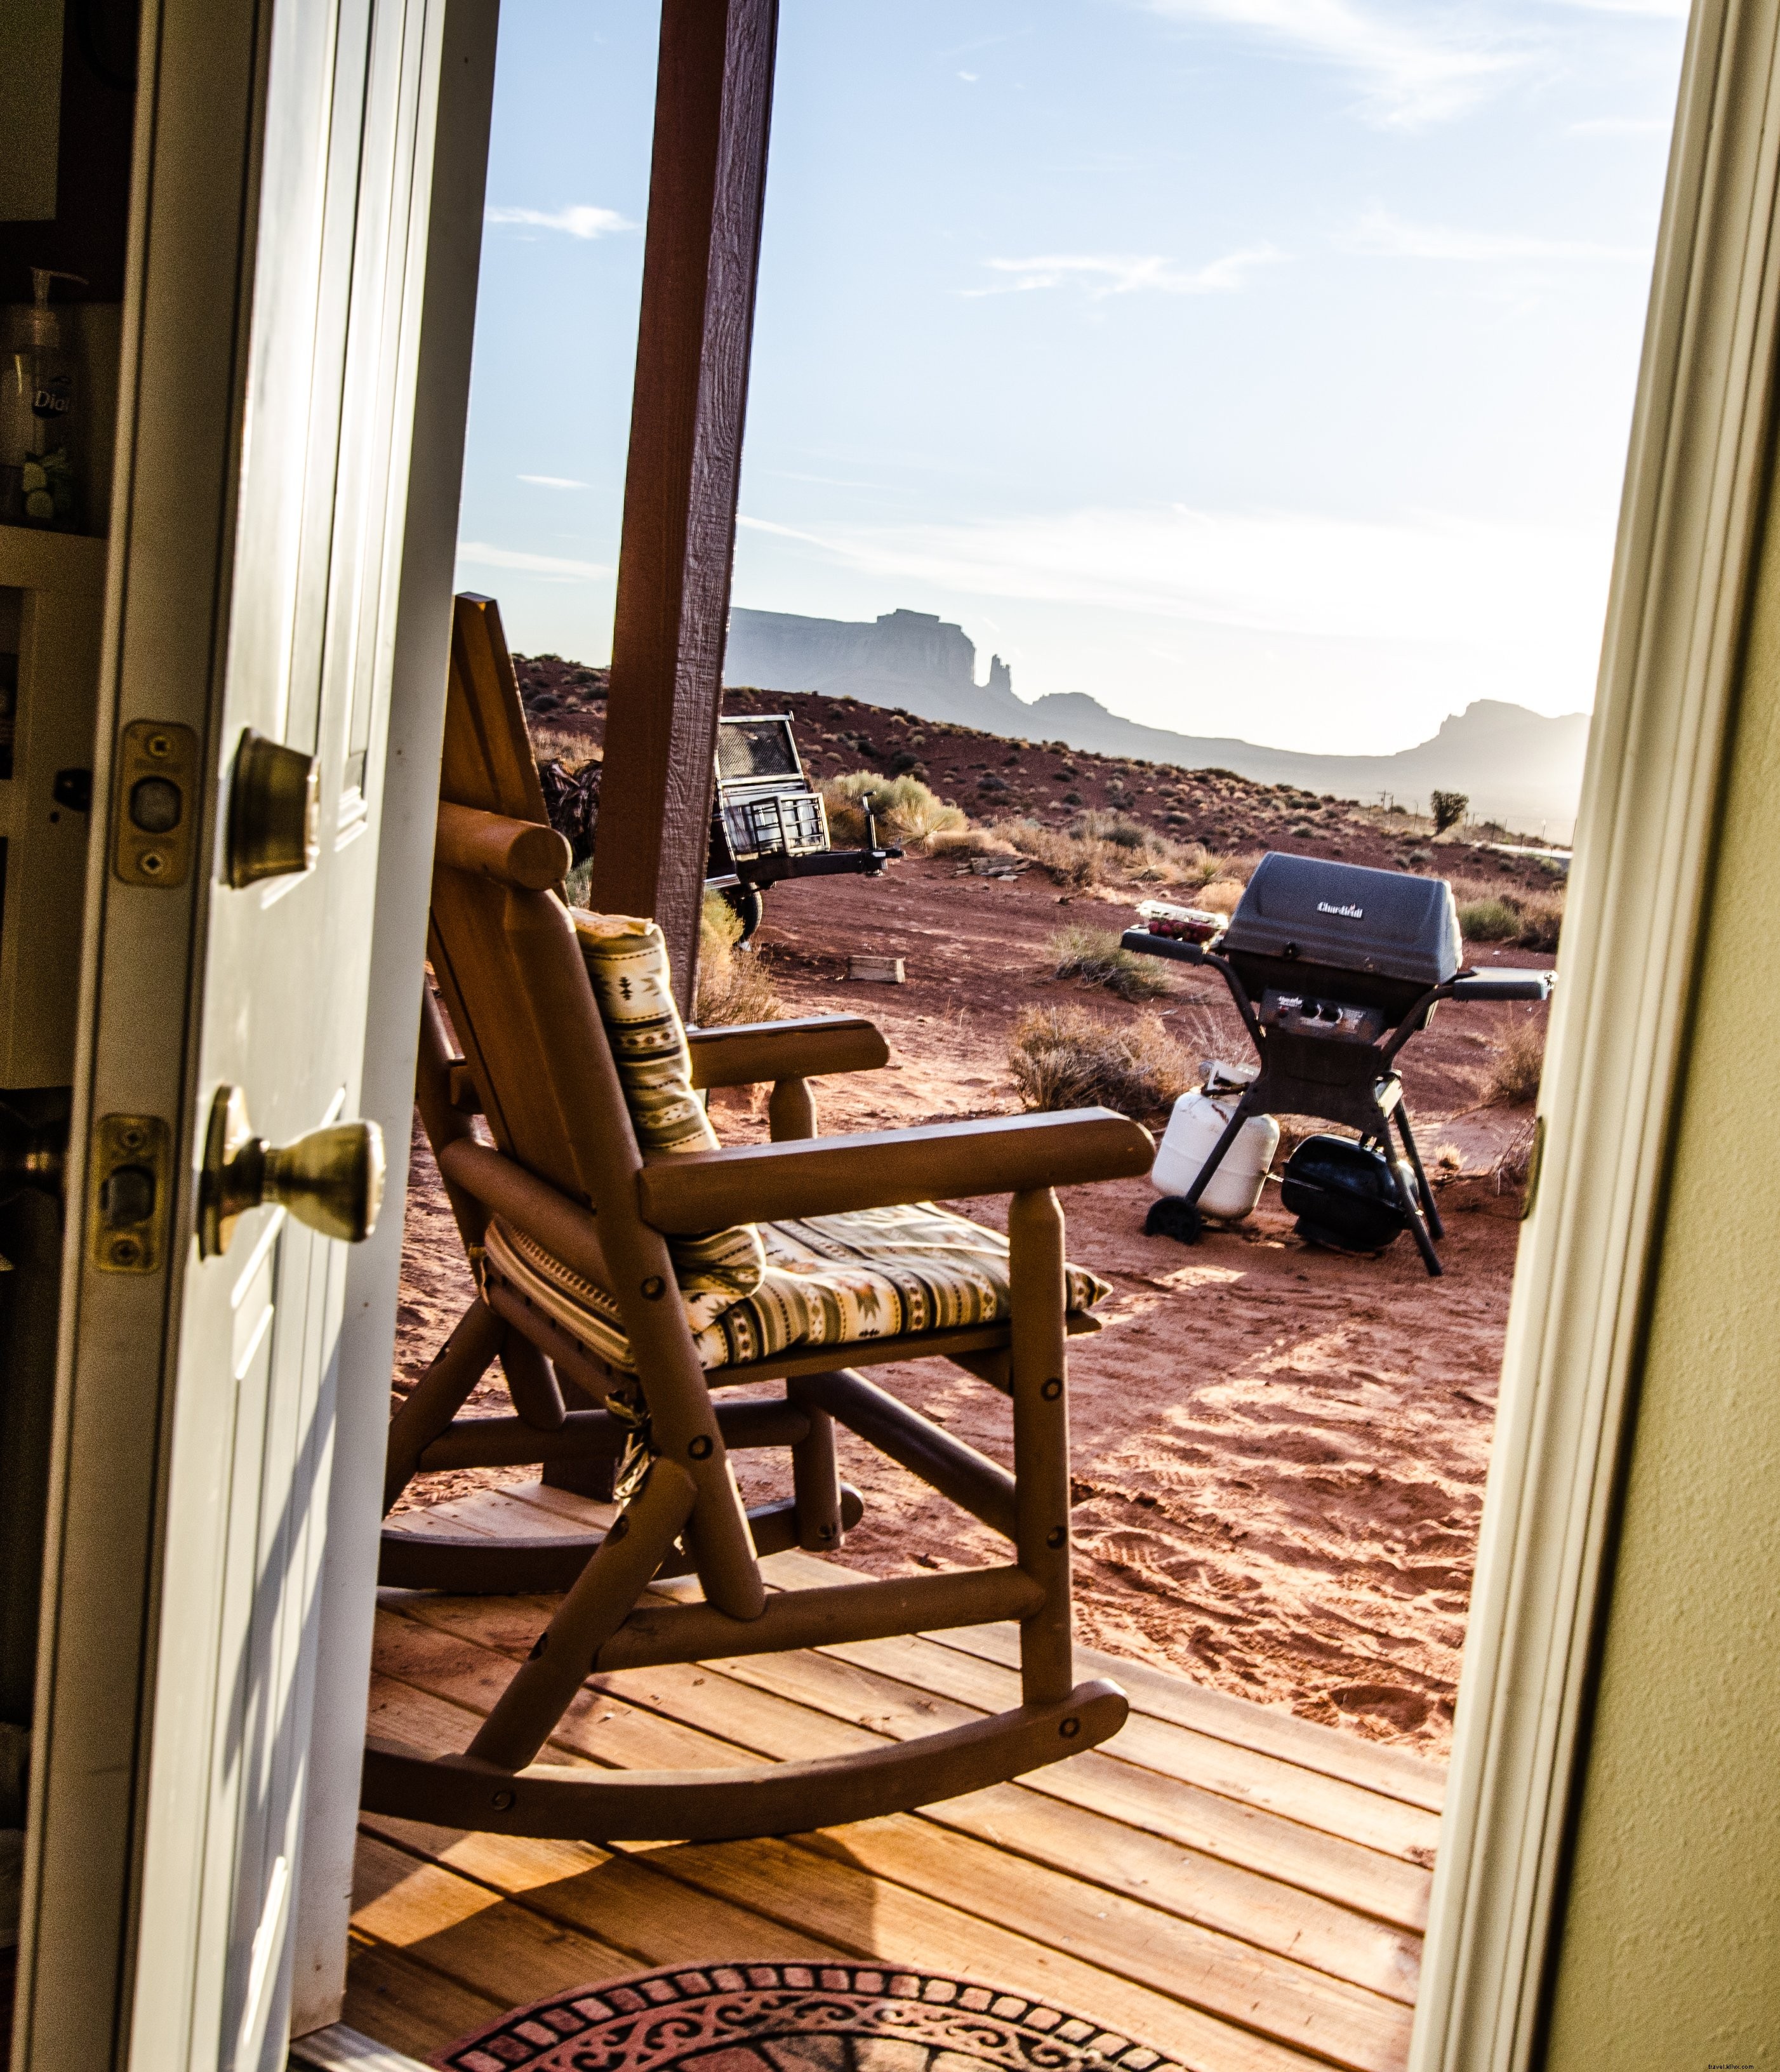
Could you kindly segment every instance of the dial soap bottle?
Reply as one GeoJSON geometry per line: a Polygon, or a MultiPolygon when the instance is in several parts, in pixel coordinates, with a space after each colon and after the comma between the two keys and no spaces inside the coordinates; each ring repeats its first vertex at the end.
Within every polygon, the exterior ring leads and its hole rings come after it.
{"type": "Polygon", "coordinates": [[[34,301],[4,364],[3,396],[0,396],[0,516],[12,523],[70,532],[78,524],[77,483],[70,452],[78,397],[74,361],[62,345],[60,317],[50,302],[51,283],[59,278],[86,285],[80,277],[45,269],[33,269],[34,301]]]}

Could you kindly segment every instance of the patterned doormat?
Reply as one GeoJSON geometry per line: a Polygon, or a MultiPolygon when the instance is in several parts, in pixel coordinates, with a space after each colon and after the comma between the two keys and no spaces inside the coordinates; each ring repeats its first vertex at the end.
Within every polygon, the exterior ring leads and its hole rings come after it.
{"type": "Polygon", "coordinates": [[[447,2072],[664,2072],[684,2066],[701,2072],[1182,2072],[1161,2053],[1040,2000],[956,1978],[870,1967],[751,1963],[660,1969],[612,1984],[572,1989],[516,2011],[438,2054],[433,2062],[447,2072]]]}

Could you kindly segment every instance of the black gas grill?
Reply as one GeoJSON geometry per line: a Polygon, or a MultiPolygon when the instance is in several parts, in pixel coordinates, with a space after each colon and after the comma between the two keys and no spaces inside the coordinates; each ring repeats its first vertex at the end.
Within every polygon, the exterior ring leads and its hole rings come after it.
{"type": "Polygon", "coordinates": [[[1396,1180],[1403,1214],[1431,1274],[1442,1271],[1433,1241],[1445,1234],[1412,1132],[1394,1060],[1405,1041],[1424,1028],[1440,1001],[1537,1001],[1549,997],[1553,973],[1512,970],[1479,972],[1461,970],[1462,948],[1453,895],[1445,881],[1278,853],[1264,856],[1224,931],[1205,946],[1143,927],[1124,934],[1126,949],[1215,968],[1224,978],[1260,1056],[1260,1072],[1245,1090],[1231,1121],[1184,1199],[1194,1204],[1248,1118],[1260,1114],[1307,1114],[1353,1128],[1384,1156],[1396,1180]],[[1398,1170],[1389,1145],[1393,1118],[1416,1181],[1412,1190],[1398,1170]]]}

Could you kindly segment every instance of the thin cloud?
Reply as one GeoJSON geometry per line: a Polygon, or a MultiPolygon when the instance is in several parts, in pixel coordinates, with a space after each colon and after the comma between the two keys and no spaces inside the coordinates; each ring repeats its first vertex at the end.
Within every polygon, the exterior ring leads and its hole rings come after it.
{"type": "Polygon", "coordinates": [[[587,580],[610,576],[615,572],[610,565],[508,549],[480,542],[461,542],[456,552],[458,561],[471,564],[514,569],[547,575],[587,580]]]}
{"type": "Polygon", "coordinates": [[[577,479],[544,475],[521,474],[516,479],[529,484],[569,490],[580,490],[591,487],[588,483],[577,479]]]}
{"type": "Polygon", "coordinates": [[[1410,223],[1382,211],[1373,211],[1341,242],[1346,251],[1369,256],[1465,263],[1551,261],[1648,264],[1651,255],[1649,248],[1545,238],[1523,234],[1481,232],[1449,226],[1410,223]]]}
{"type": "Polygon", "coordinates": [[[586,204],[570,206],[552,212],[521,207],[491,206],[485,212],[485,220],[491,224],[513,224],[561,232],[584,241],[619,232],[636,230],[639,226],[608,208],[586,204]]]}
{"type": "Polygon", "coordinates": [[[1026,259],[993,259],[985,262],[989,269],[1009,278],[992,286],[962,290],[968,297],[1049,290],[1070,285],[1082,286],[1093,299],[1141,291],[1157,291],[1179,294],[1233,293],[1245,286],[1248,274],[1256,268],[1282,261],[1287,256],[1269,244],[1234,251],[1198,269],[1183,269],[1170,259],[1157,255],[1050,255],[1026,259]]]}
{"type": "Polygon", "coordinates": [[[1533,60],[1531,47],[1447,16],[1437,19],[1404,10],[1388,14],[1341,0],[1149,0],[1153,11],[1170,18],[1211,23],[1254,33],[1356,76],[1364,84],[1363,113],[1382,126],[1416,129],[1457,116],[1533,60]]]}

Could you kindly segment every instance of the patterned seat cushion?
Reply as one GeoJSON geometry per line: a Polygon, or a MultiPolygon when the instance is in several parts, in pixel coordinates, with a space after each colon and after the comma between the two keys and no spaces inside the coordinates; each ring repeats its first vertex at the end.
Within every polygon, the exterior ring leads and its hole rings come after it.
{"type": "MultiPolygon", "coordinates": [[[[793,1348],[849,1343],[1005,1320],[1010,1313],[1009,1252],[1005,1236],[930,1203],[869,1210],[758,1226],[766,1262],[759,1285],[694,1330],[698,1356],[708,1371],[762,1360],[793,1348]]],[[[501,1219],[487,1231],[484,1270],[504,1280],[616,1370],[635,1371],[615,1298],[501,1219]]],[[[1067,1269],[1068,1305],[1072,1314],[1092,1309],[1112,1291],[1099,1277],[1073,1264],[1067,1269]]]]}
{"type": "MultiPolygon", "coordinates": [[[[639,1147],[647,1154],[679,1153],[717,1148],[718,1140],[691,1080],[690,1050],[673,992],[664,940],[654,921],[572,910],[578,941],[639,1147]]],[[[758,1289],[766,1261],[759,1236],[752,1225],[741,1224],[710,1233],[669,1238],[668,1247],[689,1324],[697,1334],[740,1299],[758,1289]]]]}

